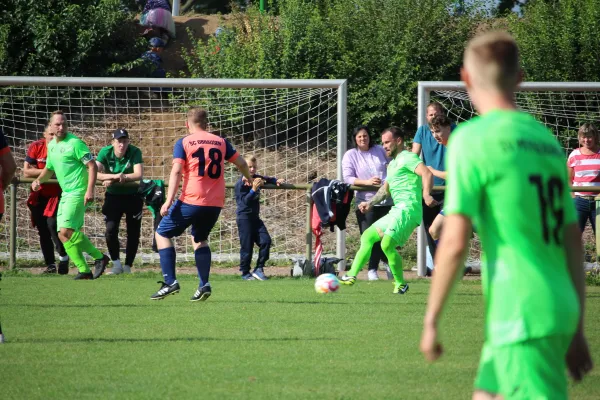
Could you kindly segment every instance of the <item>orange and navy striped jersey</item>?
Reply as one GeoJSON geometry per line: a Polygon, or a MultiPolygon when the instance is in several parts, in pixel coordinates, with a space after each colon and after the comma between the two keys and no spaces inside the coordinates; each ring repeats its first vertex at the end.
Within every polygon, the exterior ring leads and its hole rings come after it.
{"type": "Polygon", "coordinates": [[[226,139],[208,132],[201,131],[189,135],[177,141],[174,147],[173,163],[183,163],[183,179],[182,192],[179,199],[186,204],[204,206],[224,207],[225,198],[224,161],[233,162],[240,155],[226,139]]]}

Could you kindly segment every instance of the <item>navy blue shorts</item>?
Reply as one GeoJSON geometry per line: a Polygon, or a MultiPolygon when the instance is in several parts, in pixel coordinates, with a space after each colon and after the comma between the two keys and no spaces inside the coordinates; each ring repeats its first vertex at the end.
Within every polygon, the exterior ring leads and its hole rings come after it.
{"type": "Polygon", "coordinates": [[[160,235],[167,238],[172,238],[181,235],[191,224],[192,228],[191,233],[196,243],[207,240],[210,232],[216,223],[221,211],[221,207],[189,205],[177,199],[169,209],[168,214],[161,221],[156,231],[160,235]]]}

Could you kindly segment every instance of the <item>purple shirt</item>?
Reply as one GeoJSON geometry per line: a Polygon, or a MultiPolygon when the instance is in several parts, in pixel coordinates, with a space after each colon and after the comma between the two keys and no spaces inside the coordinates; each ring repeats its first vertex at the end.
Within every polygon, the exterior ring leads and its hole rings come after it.
{"type": "MultiPolygon", "coordinates": [[[[375,145],[367,151],[361,151],[356,148],[348,150],[344,155],[342,162],[343,174],[344,181],[349,184],[354,184],[356,179],[367,180],[373,177],[379,177],[383,180],[386,180],[387,166],[389,160],[386,156],[385,151],[381,145],[375,145]]],[[[374,196],[375,192],[356,191],[356,195],[357,201],[368,201],[374,196]]]]}

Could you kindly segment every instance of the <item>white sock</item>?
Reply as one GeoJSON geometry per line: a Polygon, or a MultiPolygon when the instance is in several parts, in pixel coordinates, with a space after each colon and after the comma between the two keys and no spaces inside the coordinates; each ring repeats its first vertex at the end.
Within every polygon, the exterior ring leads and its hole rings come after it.
{"type": "Polygon", "coordinates": [[[59,256],[59,260],[62,261],[69,261],[69,257],[67,256],[61,257],[63,256],[59,256]]]}
{"type": "Polygon", "coordinates": [[[113,267],[117,268],[122,269],[122,266],[120,260],[113,260],[112,263],[113,263],[113,267]]]}

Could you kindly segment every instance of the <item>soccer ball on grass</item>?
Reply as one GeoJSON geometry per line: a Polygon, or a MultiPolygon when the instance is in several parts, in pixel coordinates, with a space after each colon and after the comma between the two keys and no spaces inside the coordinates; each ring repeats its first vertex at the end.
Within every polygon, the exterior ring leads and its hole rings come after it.
{"type": "Polygon", "coordinates": [[[315,289],[317,293],[331,293],[336,292],[339,288],[340,284],[338,278],[334,274],[328,273],[320,275],[316,278],[315,285],[315,289]]]}

